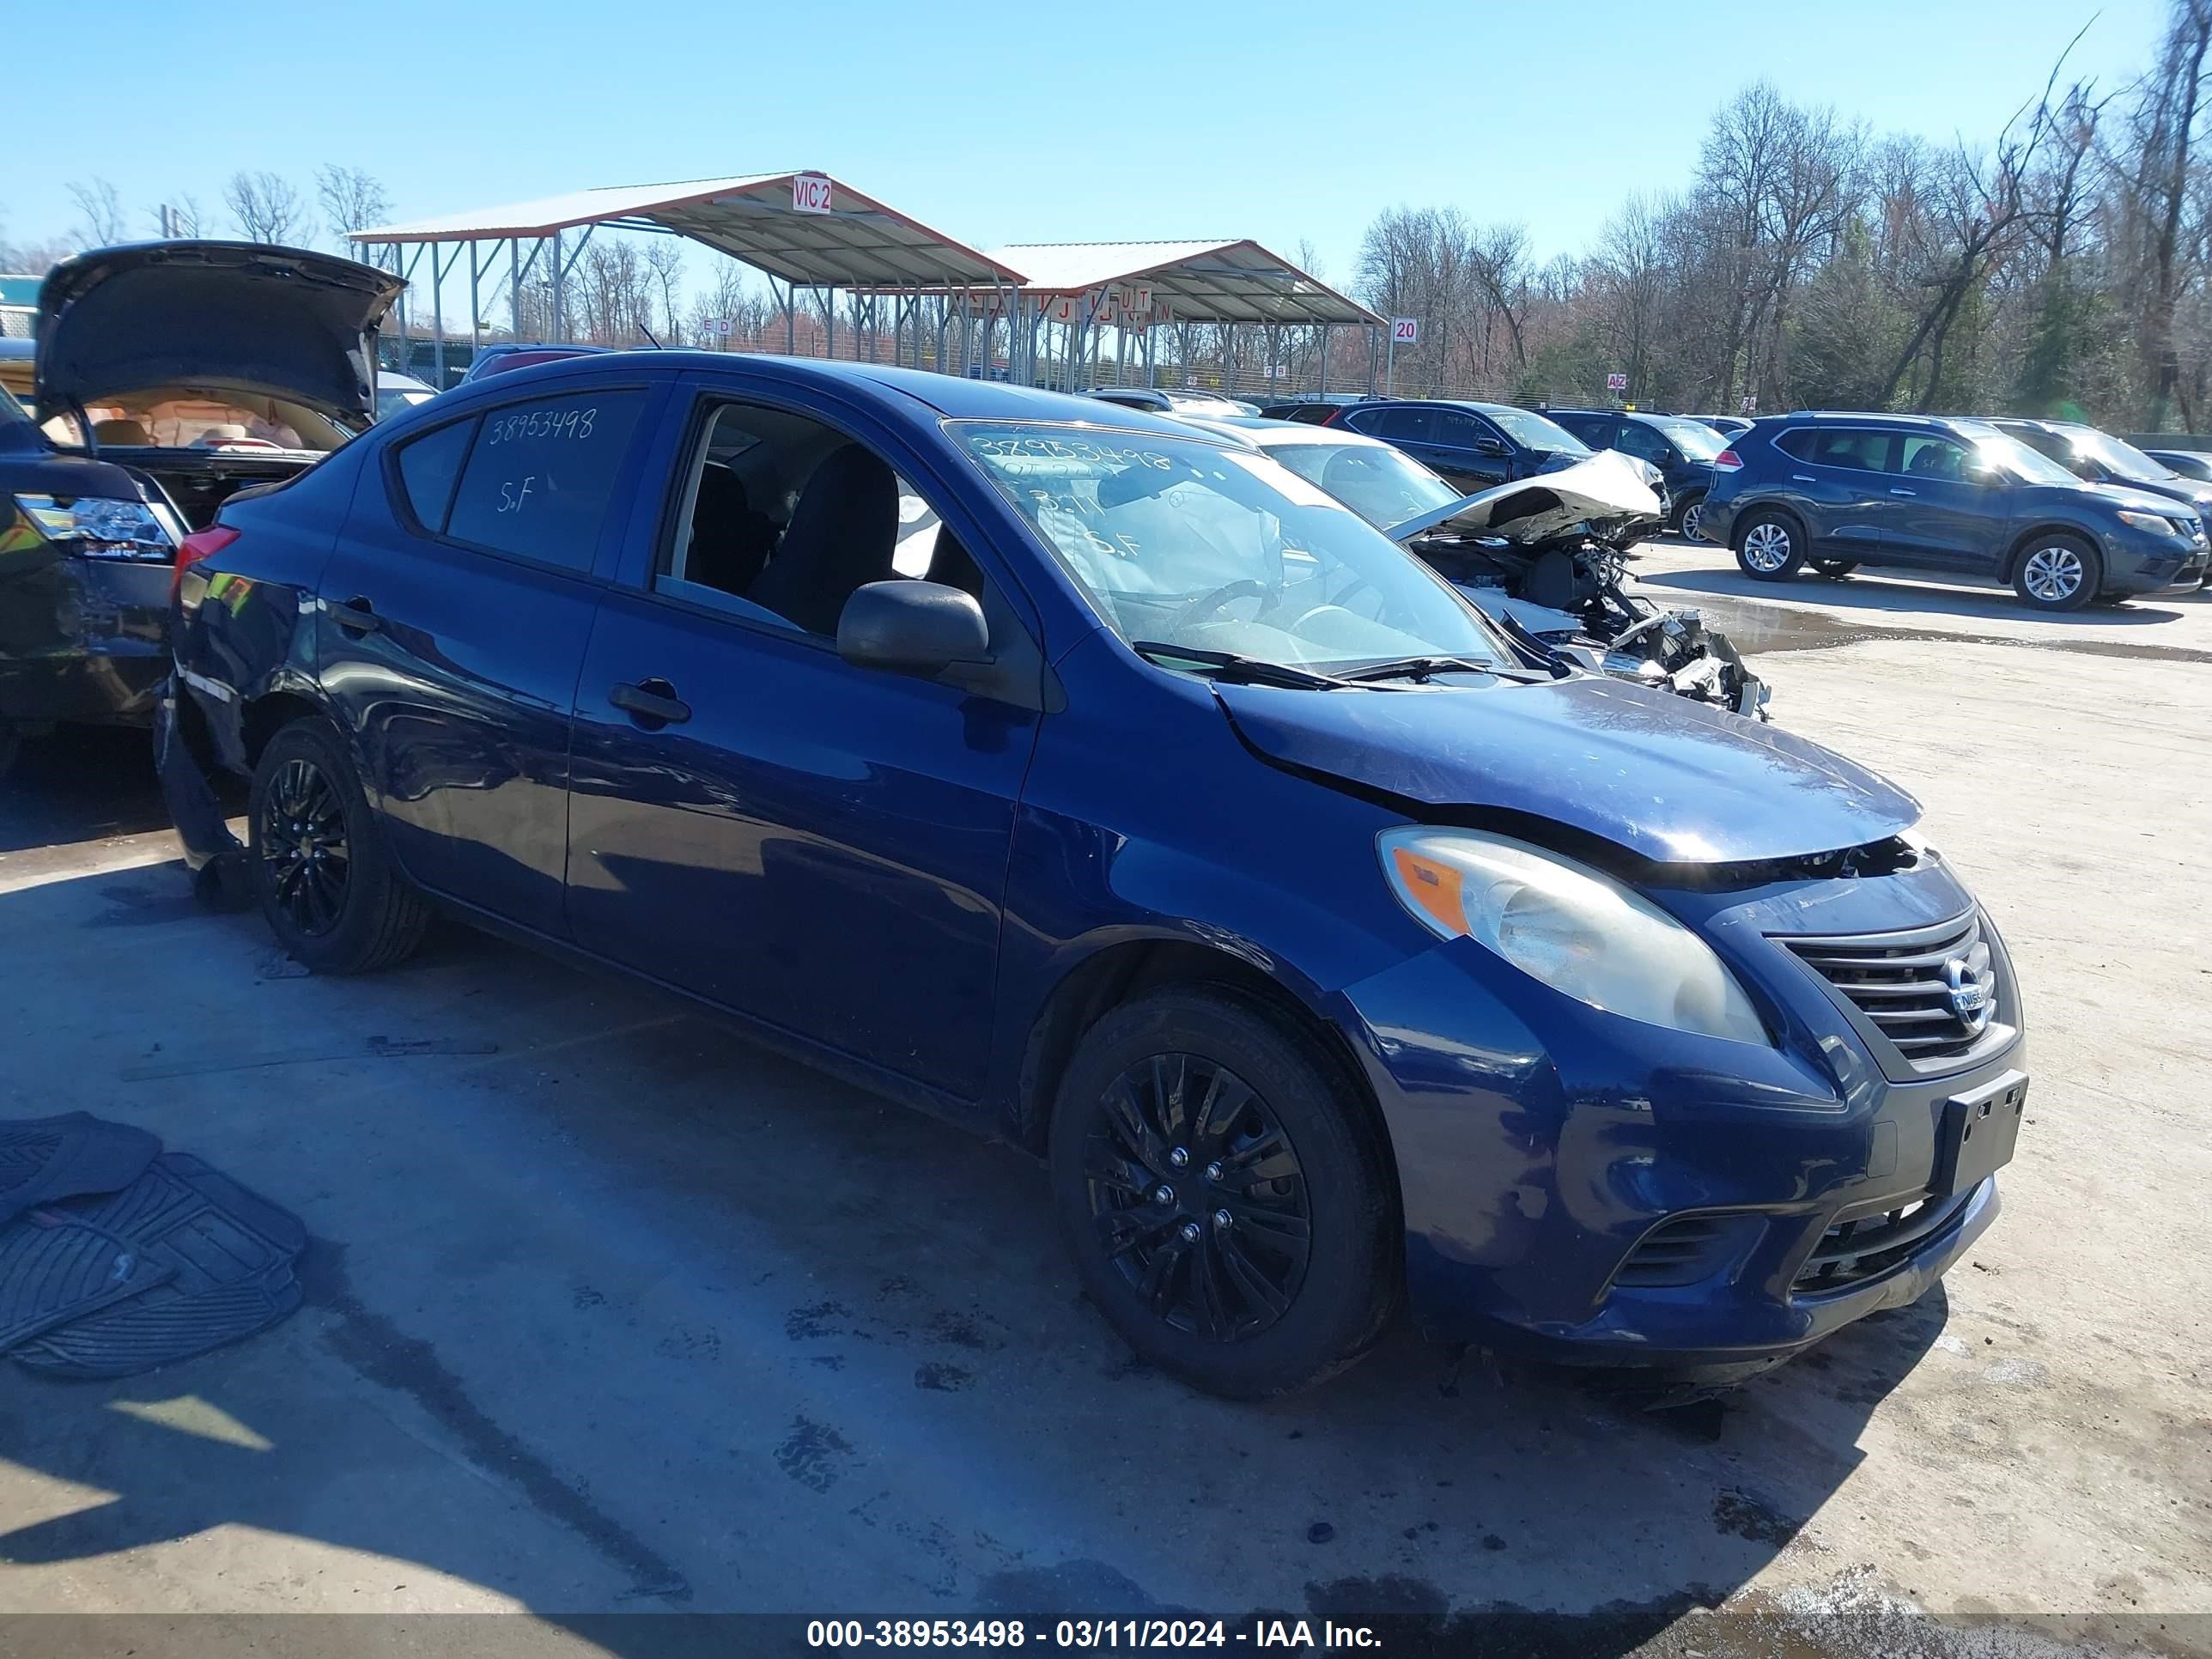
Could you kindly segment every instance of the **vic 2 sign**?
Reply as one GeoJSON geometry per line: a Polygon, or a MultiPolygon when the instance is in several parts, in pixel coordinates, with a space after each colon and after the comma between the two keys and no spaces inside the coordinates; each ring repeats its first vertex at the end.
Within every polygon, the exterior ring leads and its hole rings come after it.
{"type": "Polygon", "coordinates": [[[794,212],[827,215],[834,212],[832,181],[827,178],[817,175],[795,175],[792,180],[792,208],[794,212]]]}
{"type": "Polygon", "coordinates": [[[1419,341],[1419,320],[1416,318],[1395,318],[1392,322],[1394,343],[1415,344],[1419,341]]]}

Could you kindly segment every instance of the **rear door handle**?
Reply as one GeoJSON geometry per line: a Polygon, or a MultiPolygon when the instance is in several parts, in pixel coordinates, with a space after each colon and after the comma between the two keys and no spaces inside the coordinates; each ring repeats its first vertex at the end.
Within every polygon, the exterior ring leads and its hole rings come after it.
{"type": "Polygon", "coordinates": [[[1909,489],[1899,488],[1892,488],[1888,492],[1892,496],[1905,497],[1917,497],[1917,491],[1909,489]]]}
{"type": "Polygon", "coordinates": [[[690,705],[678,698],[672,685],[665,679],[655,678],[635,683],[619,683],[608,693],[610,703],[629,713],[641,723],[650,722],[655,725],[678,724],[688,721],[692,713],[690,705]]]}
{"type": "Polygon", "coordinates": [[[366,598],[357,595],[345,602],[325,602],[325,610],[337,627],[349,633],[362,635],[380,629],[383,620],[376,615],[370,603],[366,598]]]}

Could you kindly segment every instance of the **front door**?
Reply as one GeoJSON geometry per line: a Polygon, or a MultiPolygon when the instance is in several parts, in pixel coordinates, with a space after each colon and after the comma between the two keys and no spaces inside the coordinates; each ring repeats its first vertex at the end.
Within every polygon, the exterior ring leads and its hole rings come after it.
{"type": "Polygon", "coordinates": [[[965,684],[912,678],[848,665],[833,644],[842,599],[862,582],[916,575],[965,587],[982,601],[998,655],[1036,651],[1023,611],[981,568],[908,477],[921,468],[855,413],[707,391],[672,404],[651,470],[670,526],[632,548],[598,616],[577,696],[568,914],[580,945],[775,1026],[967,1100],[982,1091],[1014,813],[1042,714],[965,684]]]}
{"type": "Polygon", "coordinates": [[[1964,445],[1941,434],[1905,434],[1896,454],[1896,470],[1887,480],[1888,503],[1885,532],[1886,556],[1895,562],[1996,574],[2001,565],[2008,519],[2008,491],[2002,482],[1986,472],[1978,477],[1970,468],[1972,458],[1964,445]]]}
{"type": "Polygon", "coordinates": [[[1441,408],[1436,410],[1431,452],[1420,457],[1456,486],[1471,494],[1508,482],[1517,473],[1512,447],[1487,423],[1465,410],[1441,408]]]}
{"type": "Polygon", "coordinates": [[[356,741],[366,787],[382,811],[392,852],[420,884],[547,933],[562,931],[569,727],[579,670],[604,581],[594,571],[618,542],[639,440],[664,390],[594,379],[492,404],[393,445],[383,477],[365,475],[319,586],[316,634],[319,683],[356,741]]]}

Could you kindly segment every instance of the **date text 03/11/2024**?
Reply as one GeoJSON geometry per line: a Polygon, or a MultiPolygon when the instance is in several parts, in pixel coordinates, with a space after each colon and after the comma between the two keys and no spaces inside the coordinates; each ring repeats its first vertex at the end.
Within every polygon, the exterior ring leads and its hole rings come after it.
{"type": "Polygon", "coordinates": [[[1257,1620],[1248,1630],[1216,1619],[1061,1619],[1048,1626],[1019,1620],[809,1620],[805,1640],[812,1648],[1020,1648],[1030,1645],[1065,1650],[1225,1648],[1234,1645],[1300,1653],[1331,1650],[1379,1650],[1383,1643],[1371,1626],[1304,1620],[1257,1620]]]}

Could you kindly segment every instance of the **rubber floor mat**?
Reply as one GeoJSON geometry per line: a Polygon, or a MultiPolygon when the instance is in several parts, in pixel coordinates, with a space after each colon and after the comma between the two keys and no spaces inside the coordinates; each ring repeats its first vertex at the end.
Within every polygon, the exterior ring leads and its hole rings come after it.
{"type": "Polygon", "coordinates": [[[307,1240],[300,1220],[187,1154],[162,1154],[124,1192],[44,1205],[0,1231],[0,1291],[9,1286],[9,1268],[20,1258],[27,1274],[42,1267],[52,1276],[58,1258],[67,1270],[54,1291],[23,1294],[24,1316],[0,1328],[0,1344],[35,1369],[74,1376],[114,1377],[179,1359],[258,1330],[298,1307],[301,1297],[290,1268],[307,1240]],[[119,1292],[92,1294],[87,1285],[93,1273],[74,1264],[81,1254],[122,1278],[119,1292]],[[70,1240],[70,1248],[56,1252],[54,1240],[70,1240]]]}
{"type": "Polygon", "coordinates": [[[161,1149],[160,1139],[146,1130],[78,1112],[49,1118],[0,1121],[0,1224],[40,1204],[76,1195],[116,1192],[135,1182],[161,1149]]]}

